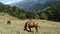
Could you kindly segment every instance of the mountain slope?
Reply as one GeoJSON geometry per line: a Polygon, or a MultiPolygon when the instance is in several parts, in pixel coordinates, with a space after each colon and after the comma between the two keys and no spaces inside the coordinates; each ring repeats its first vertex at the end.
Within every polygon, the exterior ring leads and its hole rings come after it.
{"type": "Polygon", "coordinates": [[[24,1],[12,4],[10,5],[20,7],[24,9],[31,10],[36,10],[36,11],[46,8],[46,7],[55,5],[59,0],[22,0],[24,1]]]}
{"type": "Polygon", "coordinates": [[[13,4],[11,4],[11,5],[19,7],[26,9],[28,9],[33,6],[39,3],[40,4],[42,4],[48,0],[43,1],[45,0],[24,0],[24,1],[13,4]]]}
{"type": "Polygon", "coordinates": [[[60,1],[56,0],[50,0],[46,2],[43,4],[38,3],[40,4],[35,4],[34,7],[33,5],[31,9],[35,11],[39,11],[48,7],[51,7],[59,3],[60,1]]]}

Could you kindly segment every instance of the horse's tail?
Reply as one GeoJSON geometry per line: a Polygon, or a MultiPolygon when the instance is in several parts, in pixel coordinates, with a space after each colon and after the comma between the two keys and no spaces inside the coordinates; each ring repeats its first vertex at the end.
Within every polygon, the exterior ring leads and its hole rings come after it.
{"type": "Polygon", "coordinates": [[[27,28],[27,23],[25,23],[24,27],[25,29],[24,30],[28,29],[27,28]]]}

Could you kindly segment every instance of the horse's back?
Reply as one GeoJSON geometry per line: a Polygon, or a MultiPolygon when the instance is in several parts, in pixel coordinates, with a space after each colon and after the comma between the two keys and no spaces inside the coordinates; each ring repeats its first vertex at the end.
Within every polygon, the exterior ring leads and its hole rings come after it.
{"type": "Polygon", "coordinates": [[[35,21],[30,21],[26,22],[28,26],[38,26],[38,23],[35,21]]]}

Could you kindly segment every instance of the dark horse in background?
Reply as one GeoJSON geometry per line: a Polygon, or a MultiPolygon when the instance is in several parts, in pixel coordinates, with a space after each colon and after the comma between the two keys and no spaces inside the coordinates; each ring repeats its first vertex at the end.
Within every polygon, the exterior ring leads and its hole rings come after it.
{"type": "Polygon", "coordinates": [[[11,24],[11,21],[7,21],[7,25],[11,24]]]}
{"type": "Polygon", "coordinates": [[[26,31],[28,26],[30,32],[31,32],[31,28],[35,28],[37,33],[38,31],[38,27],[39,27],[37,22],[33,20],[30,20],[26,22],[24,27],[24,31],[25,29],[26,31]]]}

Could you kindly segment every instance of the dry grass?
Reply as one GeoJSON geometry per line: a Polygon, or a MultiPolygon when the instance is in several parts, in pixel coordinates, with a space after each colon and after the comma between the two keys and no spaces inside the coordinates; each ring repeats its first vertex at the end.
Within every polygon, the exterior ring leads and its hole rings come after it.
{"type": "Polygon", "coordinates": [[[7,15],[3,16],[0,16],[0,33],[3,34],[60,34],[60,23],[58,22],[49,21],[43,20],[39,20],[37,21],[41,27],[40,29],[39,27],[39,31],[37,33],[33,33],[36,31],[34,30],[36,29],[32,28],[32,31],[34,31],[34,32],[29,32],[23,30],[24,28],[24,23],[29,20],[20,20],[14,17],[7,15]],[[7,20],[11,20],[12,25],[11,23],[11,25],[7,25],[6,22],[7,20]]]}

